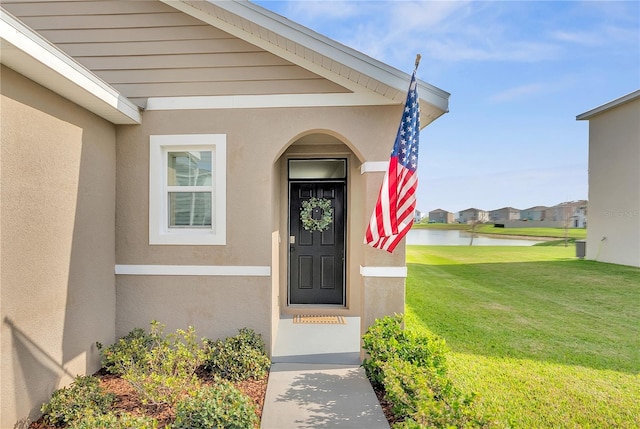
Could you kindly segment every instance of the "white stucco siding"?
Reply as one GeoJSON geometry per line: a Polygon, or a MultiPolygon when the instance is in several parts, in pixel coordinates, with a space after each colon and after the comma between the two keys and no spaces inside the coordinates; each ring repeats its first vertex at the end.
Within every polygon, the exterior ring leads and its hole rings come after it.
{"type": "Polygon", "coordinates": [[[587,259],[636,266],[640,265],[640,100],[640,98],[601,113],[589,119],[589,220],[587,242],[587,259]]]}

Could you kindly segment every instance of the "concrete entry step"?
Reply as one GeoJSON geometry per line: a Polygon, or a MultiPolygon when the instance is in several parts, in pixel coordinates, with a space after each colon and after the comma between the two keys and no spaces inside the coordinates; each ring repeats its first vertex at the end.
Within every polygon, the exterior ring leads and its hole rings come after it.
{"type": "Polygon", "coordinates": [[[358,429],[388,429],[389,426],[375,394],[360,364],[360,317],[345,317],[345,323],[314,324],[294,323],[291,316],[281,318],[275,344],[261,423],[261,429],[349,428],[358,429]]]}
{"type": "Polygon", "coordinates": [[[280,319],[272,359],[272,363],[315,363],[338,364],[357,365],[361,364],[360,355],[360,317],[344,317],[344,323],[294,323],[293,316],[284,316],[280,319]]]}

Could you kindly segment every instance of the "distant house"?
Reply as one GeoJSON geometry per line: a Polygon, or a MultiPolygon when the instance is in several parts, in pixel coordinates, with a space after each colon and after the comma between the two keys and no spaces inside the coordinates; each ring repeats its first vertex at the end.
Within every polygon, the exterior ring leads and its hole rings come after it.
{"type": "MultiPolygon", "coordinates": [[[[193,325],[201,336],[213,339],[235,334],[243,326],[261,333],[271,354],[281,318],[302,314],[358,316],[363,331],[378,317],[404,312],[406,268],[404,248],[392,255],[363,244],[363,236],[389,161],[389,152],[397,132],[411,76],[248,1],[109,1],[44,1],[2,0],[0,10],[1,251],[0,326],[0,428],[27,428],[53,390],[69,383],[78,374],[92,373],[101,367],[96,342],[107,344],[154,319],[166,325],[167,332],[193,325]],[[324,230],[307,227],[321,212],[324,230]],[[300,209],[320,200],[309,214],[300,209]]],[[[418,79],[421,127],[426,127],[448,111],[449,93],[418,79]]]]}
{"type": "Polygon", "coordinates": [[[520,210],[510,207],[505,207],[503,208],[489,211],[489,222],[506,222],[520,219],[520,210]]]}
{"type": "Polygon", "coordinates": [[[582,207],[583,211],[583,217],[586,216],[586,209],[587,201],[585,200],[564,202],[548,208],[545,211],[545,220],[553,222],[561,222],[563,227],[567,227],[574,228],[580,222],[576,222],[578,214],[577,213],[582,207]]]}
{"type": "Polygon", "coordinates": [[[589,225],[587,235],[586,258],[600,261],[640,267],[640,89],[579,115],[575,119],[589,121],[589,225]]]}
{"type": "Polygon", "coordinates": [[[576,228],[587,228],[587,203],[585,205],[578,207],[572,217],[573,227],[576,228]]]}
{"type": "Polygon", "coordinates": [[[419,210],[415,210],[414,215],[414,222],[417,223],[421,222],[427,215],[423,212],[419,210]]]}
{"type": "Polygon", "coordinates": [[[455,217],[453,213],[442,209],[437,209],[429,212],[429,223],[438,223],[449,224],[455,222],[455,217]]]}
{"type": "Polygon", "coordinates": [[[545,206],[535,206],[520,211],[520,221],[541,221],[545,219],[546,210],[549,208],[545,206]]]}
{"type": "Polygon", "coordinates": [[[459,212],[459,222],[465,224],[475,222],[489,222],[489,213],[486,211],[474,208],[470,208],[459,212]]]}

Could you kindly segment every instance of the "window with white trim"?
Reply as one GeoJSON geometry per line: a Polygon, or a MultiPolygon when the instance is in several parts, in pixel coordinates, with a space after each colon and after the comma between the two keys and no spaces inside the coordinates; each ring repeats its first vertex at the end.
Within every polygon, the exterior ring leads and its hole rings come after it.
{"type": "Polygon", "coordinates": [[[188,134],[186,135],[150,135],[149,221],[149,245],[226,245],[226,134],[188,134]]]}

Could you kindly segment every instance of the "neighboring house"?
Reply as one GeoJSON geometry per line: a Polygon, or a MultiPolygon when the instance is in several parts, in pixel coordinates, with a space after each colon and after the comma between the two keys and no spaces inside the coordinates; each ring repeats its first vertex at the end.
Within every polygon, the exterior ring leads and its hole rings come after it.
{"type": "Polygon", "coordinates": [[[486,211],[474,208],[470,208],[459,212],[459,222],[465,224],[475,222],[489,222],[489,213],[486,211]]]}
{"type": "Polygon", "coordinates": [[[575,228],[587,228],[587,203],[585,205],[578,207],[574,214],[572,218],[573,226],[575,228]]]}
{"type": "Polygon", "coordinates": [[[589,224],[587,232],[586,259],[640,267],[640,89],[577,116],[577,120],[589,120],[589,224]]]}
{"type": "Polygon", "coordinates": [[[442,209],[437,209],[429,212],[429,223],[440,223],[449,224],[455,222],[455,217],[453,213],[442,209]]]}
{"type": "Polygon", "coordinates": [[[545,212],[545,220],[553,222],[561,222],[563,227],[569,227],[573,228],[576,223],[577,212],[582,208],[586,207],[587,201],[583,200],[576,201],[564,202],[551,207],[548,207],[545,212]]]}
{"type": "MultiPolygon", "coordinates": [[[[251,327],[262,335],[271,351],[281,315],[327,313],[360,316],[363,331],[378,317],[404,312],[405,261],[403,248],[392,255],[362,244],[364,231],[374,208],[403,109],[410,76],[247,1],[62,1],[30,2],[3,0],[1,15],[1,243],[1,427],[26,427],[55,389],[70,382],[75,375],[95,372],[100,366],[96,340],[106,345],[133,329],[159,319],[169,331],[193,325],[199,335],[214,339],[237,333],[238,328],[251,327]],[[301,220],[301,203],[315,196],[331,203],[332,217],[325,231],[306,231],[301,220]],[[323,255],[316,251],[322,239],[323,255]]],[[[421,125],[425,127],[448,111],[448,93],[419,80],[421,125]]]]}
{"type": "Polygon", "coordinates": [[[504,222],[516,220],[520,220],[520,210],[510,207],[505,207],[503,208],[489,211],[489,222],[504,222]]]}
{"type": "Polygon", "coordinates": [[[414,222],[417,223],[421,222],[427,215],[425,213],[418,210],[415,210],[414,217],[414,222]]]}
{"type": "Polygon", "coordinates": [[[520,211],[520,221],[541,221],[545,220],[545,214],[548,207],[544,206],[534,206],[536,207],[531,207],[520,211]]]}

